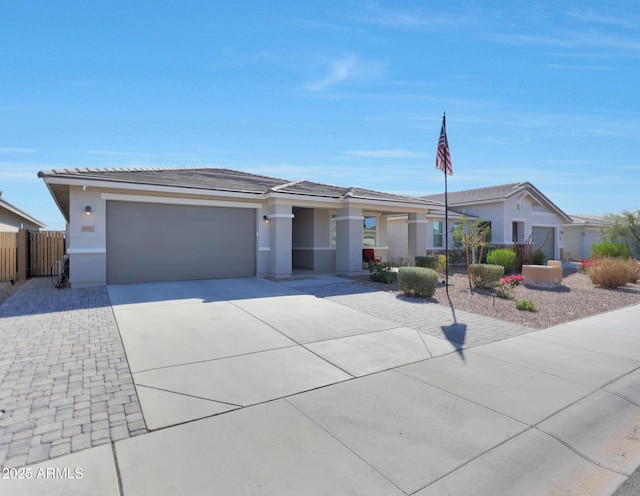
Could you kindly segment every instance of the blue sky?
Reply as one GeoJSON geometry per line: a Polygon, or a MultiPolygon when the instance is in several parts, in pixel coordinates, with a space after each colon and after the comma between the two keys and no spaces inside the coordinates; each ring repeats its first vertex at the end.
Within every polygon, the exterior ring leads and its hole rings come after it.
{"type": "Polygon", "coordinates": [[[530,180],[565,212],[600,214],[640,208],[640,1],[517,1],[249,1],[39,1],[0,2],[0,188],[5,199],[57,230],[64,227],[63,220],[37,172],[56,168],[218,166],[293,180],[301,179],[415,195],[442,192],[444,175],[435,169],[435,153],[443,110],[446,114],[454,175],[449,178],[450,191],[530,180]]]}

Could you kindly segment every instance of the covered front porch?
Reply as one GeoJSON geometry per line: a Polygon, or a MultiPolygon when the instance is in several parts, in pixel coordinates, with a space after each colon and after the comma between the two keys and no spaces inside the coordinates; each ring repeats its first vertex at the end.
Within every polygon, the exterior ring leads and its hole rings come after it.
{"type": "Polygon", "coordinates": [[[265,208],[260,219],[258,255],[258,275],[282,278],[308,271],[336,274],[359,275],[368,269],[368,264],[363,262],[363,249],[370,249],[383,261],[390,261],[390,252],[394,251],[394,241],[388,237],[387,223],[388,217],[400,214],[408,216],[406,238],[402,240],[403,250],[406,246],[406,257],[412,259],[416,256],[425,254],[427,243],[427,215],[430,209],[424,206],[393,204],[381,205],[377,202],[359,202],[341,201],[342,205],[315,204],[307,201],[291,202],[275,201],[265,208]]]}

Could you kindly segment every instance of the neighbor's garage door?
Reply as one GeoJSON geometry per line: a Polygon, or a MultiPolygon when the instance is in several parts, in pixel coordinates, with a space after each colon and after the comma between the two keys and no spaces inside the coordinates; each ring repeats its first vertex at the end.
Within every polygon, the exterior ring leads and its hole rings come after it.
{"type": "Polygon", "coordinates": [[[545,255],[546,260],[550,260],[554,259],[555,247],[555,228],[553,227],[532,226],[532,234],[533,248],[537,251],[540,247],[545,255]]]}
{"type": "Polygon", "coordinates": [[[106,220],[107,284],[253,276],[256,272],[256,222],[254,209],[238,208],[194,206],[108,201],[106,220]]]}

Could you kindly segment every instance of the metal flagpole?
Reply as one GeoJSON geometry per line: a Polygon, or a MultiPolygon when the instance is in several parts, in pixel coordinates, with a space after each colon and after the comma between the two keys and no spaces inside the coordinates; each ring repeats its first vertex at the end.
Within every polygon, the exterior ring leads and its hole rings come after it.
{"type": "MultiPolygon", "coordinates": [[[[448,268],[448,241],[449,237],[448,220],[448,202],[447,179],[447,170],[446,165],[443,169],[444,176],[445,182],[445,289],[448,298],[449,296],[449,288],[448,277],[449,273],[448,268]]],[[[443,125],[446,129],[445,121],[445,117],[443,114],[443,125]]]]}
{"type": "Polygon", "coordinates": [[[451,160],[446,133],[446,113],[443,113],[443,117],[440,135],[439,137],[436,158],[436,168],[443,171],[445,179],[445,228],[444,232],[445,238],[445,255],[446,259],[445,266],[445,285],[447,297],[449,297],[449,288],[448,277],[449,273],[448,268],[448,241],[449,237],[448,220],[448,202],[447,179],[447,175],[452,175],[452,167],[451,160]]]}

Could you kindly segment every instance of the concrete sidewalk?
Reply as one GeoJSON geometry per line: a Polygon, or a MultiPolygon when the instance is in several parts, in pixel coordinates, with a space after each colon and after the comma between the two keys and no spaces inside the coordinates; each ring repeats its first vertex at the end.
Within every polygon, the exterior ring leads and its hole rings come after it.
{"type": "MultiPolygon", "coordinates": [[[[516,328],[515,336],[483,345],[494,326],[499,337],[506,337],[491,319],[475,324],[467,315],[429,317],[422,305],[419,317],[398,316],[388,320],[300,292],[302,281],[277,284],[262,280],[237,280],[230,283],[203,282],[197,287],[187,285],[109,288],[137,388],[151,394],[151,400],[141,394],[142,410],[149,404],[152,432],[25,467],[25,478],[0,480],[0,494],[166,494],[417,494],[612,494],[640,464],[640,305],[537,332],[516,328]],[[447,329],[462,322],[466,347],[455,343],[447,329]],[[430,320],[429,330],[409,327],[403,319],[430,320]],[[213,406],[215,411],[203,412],[202,405],[213,406]],[[216,336],[205,333],[215,327],[216,336]]],[[[376,306],[379,298],[363,292],[358,298],[376,306]]]]}

